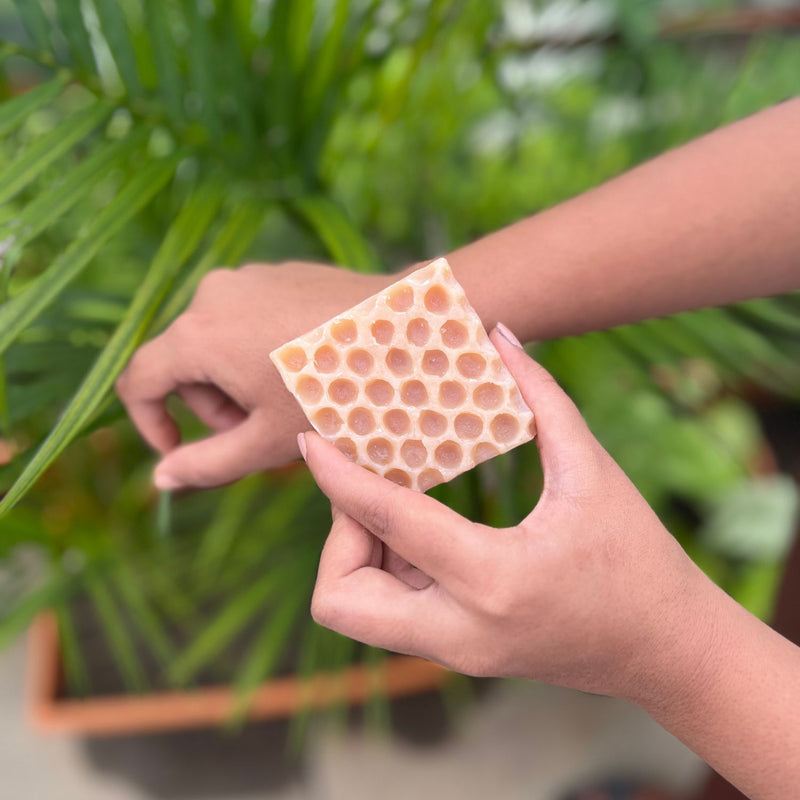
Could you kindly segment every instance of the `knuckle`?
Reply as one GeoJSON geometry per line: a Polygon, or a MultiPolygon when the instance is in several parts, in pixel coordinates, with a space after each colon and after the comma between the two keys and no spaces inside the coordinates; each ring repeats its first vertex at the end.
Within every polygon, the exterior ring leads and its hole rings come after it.
{"type": "Polygon", "coordinates": [[[390,533],[394,526],[397,518],[397,503],[396,496],[398,487],[393,485],[379,496],[371,498],[365,502],[363,512],[363,522],[368,531],[379,536],[385,536],[390,533]]]}
{"type": "Polygon", "coordinates": [[[316,623],[326,628],[332,629],[336,629],[340,616],[338,609],[330,593],[324,587],[318,584],[314,591],[312,596],[310,612],[313,619],[316,623]]]}

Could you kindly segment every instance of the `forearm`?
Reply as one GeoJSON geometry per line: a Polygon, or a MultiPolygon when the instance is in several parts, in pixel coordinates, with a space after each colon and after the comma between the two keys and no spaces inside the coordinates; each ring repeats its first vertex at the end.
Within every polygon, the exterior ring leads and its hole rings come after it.
{"type": "Polygon", "coordinates": [[[488,328],[501,319],[528,341],[578,333],[704,306],[717,305],[800,288],[800,99],[796,99],[719,130],[657,158],[593,190],[486,237],[448,255],[455,272],[488,328]]]}
{"type": "Polygon", "coordinates": [[[764,624],[708,582],[700,596],[671,627],[672,645],[656,656],[661,662],[643,696],[631,698],[752,800],[782,800],[796,795],[800,778],[800,649],[764,624]]]}

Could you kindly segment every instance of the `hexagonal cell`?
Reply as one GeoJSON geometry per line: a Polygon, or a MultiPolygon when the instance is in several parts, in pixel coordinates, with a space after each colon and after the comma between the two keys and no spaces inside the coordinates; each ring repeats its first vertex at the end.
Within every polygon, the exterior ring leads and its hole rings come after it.
{"type": "Polygon", "coordinates": [[[447,418],[443,415],[437,412],[430,410],[425,410],[420,415],[419,422],[420,428],[425,436],[436,438],[444,434],[447,429],[447,418]]]}
{"type": "Polygon", "coordinates": [[[333,381],[328,388],[328,394],[331,400],[340,405],[345,405],[354,402],[358,395],[358,388],[352,380],[345,378],[341,378],[333,381]]]}
{"type": "Polygon", "coordinates": [[[439,388],[439,401],[442,406],[449,409],[458,407],[463,404],[466,398],[466,391],[462,384],[455,381],[443,381],[439,388]]]}
{"type": "Polygon", "coordinates": [[[296,387],[297,393],[302,401],[310,405],[316,404],[322,399],[323,393],[323,389],[322,385],[317,379],[307,375],[302,375],[298,380],[296,387]]]}
{"type": "Polygon", "coordinates": [[[397,348],[391,348],[386,355],[386,363],[389,369],[394,375],[399,376],[409,375],[412,371],[413,367],[412,359],[410,355],[406,350],[397,348]]]}
{"type": "Polygon", "coordinates": [[[378,406],[385,406],[389,404],[394,396],[394,389],[391,384],[384,380],[380,379],[376,379],[368,383],[365,389],[365,393],[372,403],[378,406]]]}
{"type": "Polygon", "coordinates": [[[467,327],[461,322],[454,320],[449,320],[441,326],[440,332],[444,346],[454,349],[458,349],[466,345],[469,337],[469,333],[467,327]]]}
{"type": "Polygon", "coordinates": [[[338,432],[343,423],[342,418],[335,409],[327,407],[319,410],[312,417],[311,421],[319,432],[325,436],[331,436],[338,432]]]}
{"type": "Polygon", "coordinates": [[[420,347],[424,346],[430,338],[431,332],[429,323],[424,318],[415,318],[408,323],[406,330],[406,334],[409,341],[414,345],[420,347]]]}
{"type": "Polygon", "coordinates": [[[411,422],[407,413],[401,409],[391,409],[384,414],[383,419],[383,423],[386,429],[396,436],[403,436],[410,430],[411,422]]]}
{"type": "Polygon", "coordinates": [[[340,361],[340,355],[334,348],[329,345],[322,345],[314,352],[314,366],[319,372],[326,373],[332,373],[339,367],[340,361]]]}
{"type": "Polygon", "coordinates": [[[506,443],[512,441],[519,433],[520,427],[518,419],[512,415],[503,413],[496,416],[490,424],[490,429],[495,440],[501,443],[506,443]]]}
{"type": "Polygon", "coordinates": [[[388,480],[406,488],[411,488],[412,484],[411,477],[404,470],[394,468],[387,471],[384,476],[388,480]]]}
{"type": "Polygon", "coordinates": [[[439,470],[432,468],[428,468],[420,473],[418,477],[418,485],[420,490],[424,492],[444,481],[444,477],[439,470]]]}
{"type": "Polygon", "coordinates": [[[503,403],[503,391],[501,387],[496,384],[490,383],[483,383],[476,388],[473,393],[473,399],[477,407],[485,410],[496,409],[503,403]]]}
{"type": "Polygon", "coordinates": [[[478,353],[464,353],[457,358],[456,362],[456,366],[460,374],[467,379],[479,379],[487,367],[486,359],[478,353]]]}
{"type": "Polygon", "coordinates": [[[331,326],[331,335],[336,342],[346,345],[354,343],[356,341],[358,334],[356,323],[351,319],[342,319],[334,322],[331,326]]]}
{"type": "Polygon", "coordinates": [[[397,312],[403,312],[408,310],[414,302],[414,296],[413,289],[409,286],[401,285],[389,290],[387,297],[387,305],[393,310],[397,312]]]}
{"type": "Polygon", "coordinates": [[[346,437],[341,437],[335,440],[334,445],[350,460],[355,462],[357,459],[357,447],[354,441],[346,437]]]}
{"type": "Polygon", "coordinates": [[[446,354],[440,350],[436,349],[426,351],[423,356],[422,361],[422,370],[427,374],[441,377],[446,373],[449,367],[449,360],[446,354]]]}
{"type": "Polygon", "coordinates": [[[406,440],[401,447],[401,455],[405,463],[412,468],[417,468],[422,466],[426,462],[428,455],[427,450],[424,445],[420,440],[406,440]]]}
{"type": "Polygon", "coordinates": [[[380,437],[370,440],[367,444],[366,450],[369,458],[375,463],[381,465],[389,464],[394,459],[394,447],[390,441],[384,438],[380,437]]]}
{"type": "Polygon", "coordinates": [[[484,423],[480,416],[469,412],[460,414],[455,418],[454,425],[454,429],[459,438],[466,439],[475,439],[479,437],[483,431],[484,423]]]}
{"type": "Polygon", "coordinates": [[[490,459],[498,455],[500,451],[494,444],[487,442],[480,442],[473,447],[472,454],[473,459],[476,464],[490,459]]]}
{"type": "Polygon", "coordinates": [[[463,456],[463,452],[462,448],[457,442],[448,440],[439,445],[434,452],[434,458],[439,465],[447,469],[454,469],[458,467],[462,460],[463,456]]]}
{"type": "Polygon", "coordinates": [[[425,386],[420,380],[410,380],[403,383],[400,389],[400,394],[402,401],[408,405],[418,407],[424,405],[428,400],[428,394],[425,386]]]}
{"type": "Polygon", "coordinates": [[[371,411],[362,407],[357,407],[350,412],[347,419],[348,426],[356,435],[363,436],[369,434],[375,429],[376,425],[375,419],[371,411]]]}
{"type": "Polygon", "coordinates": [[[447,290],[443,287],[439,285],[434,285],[425,293],[424,300],[424,304],[428,311],[435,314],[446,314],[451,305],[451,299],[447,290]]]}
{"type": "Polygon", "coordinates": [[[394,335],[394,326],[390,321],[381,319],[373,322],[370,329],[373,338],[376,344],[387,345],[391,343],[394,335]]]}
{"type": "Polygon", "coordinates": [[[294,346],[285,349],[281,352],[279,358],[289,371],[294,372],[300,371],[307,364],[307,357],[305,352],[300,346],[294,346]]]}
{"type": "Polygon", "coordinates": [[[363,349],[358,348],[350,351],[347,356],[346,361],[349,368],[355,373],[360,376],[364,376],[368,374],[372,371],[374,364],[374,358],[370,353],[363,349]]]}

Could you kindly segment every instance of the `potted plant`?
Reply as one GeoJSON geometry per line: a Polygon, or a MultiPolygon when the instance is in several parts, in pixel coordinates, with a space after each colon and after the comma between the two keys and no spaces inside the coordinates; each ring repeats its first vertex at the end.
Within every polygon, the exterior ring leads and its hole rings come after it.
{"type": "MultiPolygon", "coordinates": [[[[269,7],[256,4],[56,1],[52,8],[18,2],[28,38],[2,43],[8,63],[35,87],[0,104],[0,256],[2,263],[0,322],[0,420],[5,458],[0,506],[0,646],[32,625],[31,709],[35,723],[49,730],[106,733],[207,724],[371,698],[376,710],[387,693],[442,685],[446,672],[417,660],[389,658],[314,626],[306,614],[318,556],[328,525],[327,509],[303,469],[252,477],[231,487],[170,501],[151,490],[151,458],[112,397],[112,384],[134,349],[178,314],[207,270],[217,265],[304,255],[370,271],[447,249],[582,189],[682,139],[785,94],[797,75],[797,56],[777,43],[758,46],[722,98],[716,61],[668,43],[642,42],[642,13],[620,10],[602,56],[600,74],[579,71],[567,86],[513,83],[505,67],[530,49],[502,13],[483,2],[396,3],[392,12],[379,3],[276,0],[269,7]],[[626,129],[600,113],[622,91],[639,123],[626,129]],[[672,117],[661,113],[660,98],[677,94],[681,101],[672,117]],[[635,79],[642,69],[654,76],[648,85],[635,79]]],[[[536,353],[573,394],[600,437],[668,523],[723,582],[724,562],[693,536],[712,499],[750,477],[763,446],[753,413],[736,391],[743,379],[782,393],[798,390],[786,348],[799,349],[794,297],[542,344],[536,353]]],[[[541,477],[533,448],[524,448],[434,491],[441,500],[488,524],[507,525],[531,508],[541,477]]]]}

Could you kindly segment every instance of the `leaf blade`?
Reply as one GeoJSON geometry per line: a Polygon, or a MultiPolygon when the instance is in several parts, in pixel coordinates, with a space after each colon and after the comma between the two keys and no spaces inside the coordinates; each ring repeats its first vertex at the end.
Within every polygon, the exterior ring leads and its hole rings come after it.
{"type": "Polygon", "coordinates": [[[8,165],[0,174],[0,204],[7,202],[25,188],[51,164],[67,152],[102,122],[111,111],[110,105],[103,101],[98,101],[87,108],[73,114],[54,129],[31,143],[20,156],[8,165]]]}
{"type": "Polygon", "coordinates": [[[5,513],[18,502],[43,472],[91,420],[93,416],[102,405],[117,376],[144,335],[179,266],[190,256],[205,232],[205,225],[213,216],[222,198],[222,186],[214,181],[203,186],[190,198],[171,227],[119,326],[87,375],[56,425],[0,503],[0,515],[5,513]]]}
{"type": "Polygon", "coordinates": [[[0,309],[0,353],[4,352],[16,337],[43,309],[47,307],[72,280],[77,277],[102,246],[140,210],[167,181],[172,176],[176,159],[168,160],[150,163],[121,190],[118,194],[95,218],[84,231],[51,265],[44,273],[35,279],[0,309]]]}
{"type": "Polygon", "coordinates": [[[59,76],[3,103],[0,107],[0,137],[4,137],[25,121],[29,115],[50,102],[62,91],[66,84],[66,80],[63,76],[59,76]]]}
{"type": "Polygon", "coordinates": [[[117,0],[93,0],[102,32],[107,41],[110,51],[126,89],[131,96],[139,96],[142,92],[142,85],[137,64],[136,57],[124,12],[117,0]]]}
{"type": "Polygon", "coordinates": [[[309,195],[289,201],[290,207],[317,236],[337,263],[365,273],[384,271],[381,262],[377,254],[365,237],[358,231],[342,208],[333,201],[322,195],[309,195]]]}
{"type": "Polygon", "coordinates": [[[56,7],[60,26],[69,45],[75,64],[85,72],[92,73],[95,69],[95,62],[89,34],[85,24],[79,0],[58,0],[56,7]]]}

